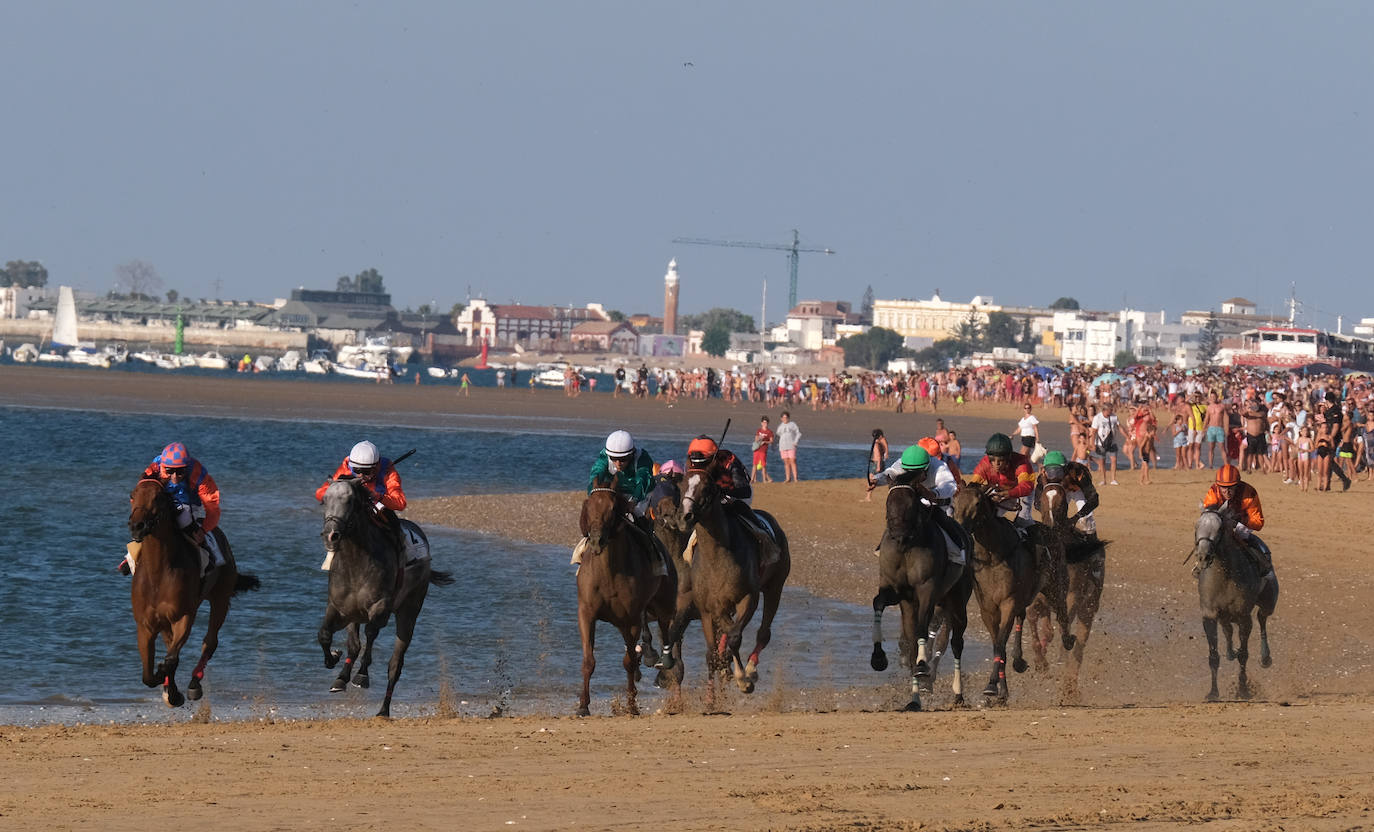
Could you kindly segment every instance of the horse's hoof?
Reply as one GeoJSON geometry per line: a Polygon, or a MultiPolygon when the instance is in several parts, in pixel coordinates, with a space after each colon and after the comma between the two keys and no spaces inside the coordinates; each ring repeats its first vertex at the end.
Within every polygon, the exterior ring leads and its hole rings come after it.
{"type": "Polygon", "coordinates": [[[1240,684],[1237,689],[1236,698],[1240,700],[1248,700],[1252,698],[1253,694],[1248,685],[1240,684]]]}
{"type": "Polygon", "coordinates": [[[883,671],[887,669],[888,665],[888,660],[884,652],[881,647],[875,646],[874,650],[871,657],[871,666],[874,671],[883,671]]]}
{"type": "Polygon", "coordinates": [[[177,690],[164,691],[164,700],[170,707],[175,708],[182,706],[185,701],[184,696],[177,690]]]}
{"type": "Polygon", "coordinates": [[[982,695],[990,700],[998,696],[998,687],[995,683],[991,683],[983,690],[982,695]]]}
{"type": "Polygon", "coordinates": [[[755,689],[755,685],[753,681],[743,680],[738,685],[741,691],[746,694],[752,694],[755,689]]]}
{"type": "Polygon", "coordinates": [[[1041,659],[1035,659],[1033,666],[1036,672],[1043,673],[1048,672],[1049,668],[1049,664],[1048,661],[1041,659]]]}
{"type": "Polygon", "coordinates": [[[657,672],[653,683],[655,687],[662,689],[670,686],[670,680],[668,676],[664,671],[661,670],[657,672]]]}
{"type": "Polygon", "coordinates": [[[752,683],[757,681],[759,677],[757,665],[751,661],[745,666],[745,678],[752,683]]]}
{"type": "Polygon", "coordinates": [[[1272,664],[1272,660],[1271,656],[1267,655],[1263,655],[1260,661],[1261,667],[1265,668],[1269,668],[1272,664]]]}
{"type": "Polygon", "coordinates": [[[664,653],[660,655],[654,667],[661,671],[673,669],[675,662],[671,654],[665,651],[664,653]]]}
{"type": "Polygon", "coordinates": [[[1228,648],[1226,653],[1226,657],[1227,661],[1236,661],[1236,653],[1232,650],[1228,648]]]}
{"type": "Polygon", "coordinates": [[[324,658],[324,664],[326,668],[332,668],[337,665],[338,661],[342,656],[342,651],[332,651],[324,658]]]}
{"type": "Polygon", "coordinates": [[[384,705],[376,714],[376,718],[387,719],[391,718],[390,708],[388,705],[384,705]]]}
{"type": "Polygon", "coordinates": [[[631,716],[639,716],[640,712],[637,705],[632,704],[626,708],[625,713],[631,716]]]}
{"type": "Polygon", "coordinates": [[[960,710],[967,708],[967,704],[962,694],[958,694],[954,698],[951,706],[953,709],[960,710]]]}
{"type": "Polygon", "coordinates": [[[1076,644],[1077,639],[1074,634],[1069,633],[1062,636],[1061,641],[1062,646],[1065,651],[1072,650],[1076,644]]]}
{"type": "Polygon", "coordinates": [[[590,716],[590,711],[588,705],[580,705],[575,711],[575,716],[584,717],[590,716]]]}
{"type": "Polygon", "coordinates": [[[367,674],[358,674],[353,680],[353,684],[358,687],[364,689],[369,688],[371,682],[367,674]]]}
{"type": "Polygon", "coordinates": [[[1219,695],[1216,690],[1212,690],[1205,697],[1204,701],[1209,702],[1215,702],[1219,701],[1219,695]]]}
{"type": "Polygon", "coordinates": [[[186,697],[191,701],[197,701],[201,699],[203,695],[203,689],[198,685],[191,685],[186,691],[186,697]]]}
{"type": "Polygon", "coordinates": [[[340,679],[335,679],[330,688],[330,693],[336,693],[345,691],[347,686],[347,681],[340,679]]]}
{"type": "Polygon", "coordinates": [[[1012,663],[1013,670],[1017,673],[1023,673],[1030,667],[1024,658],[1015,658],[1012,663]]]}
{"type": "Polygon", "coordinates": [[[922,709],[922,705],[918,699],[913,699],[906,704],[903,709],[904,712],[920,712],[922,709]]]}

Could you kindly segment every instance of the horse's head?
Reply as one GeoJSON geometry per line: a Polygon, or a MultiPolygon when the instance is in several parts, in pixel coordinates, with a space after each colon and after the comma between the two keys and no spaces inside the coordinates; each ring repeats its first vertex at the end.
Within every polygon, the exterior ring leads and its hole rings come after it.
{"type": "Polygon", "coordinates": [[[1229,516],[1229,511],[1225,506],[1219,509],[1211,508],[1204,508],[1195,524],[1195,543],[1192,553],[1201,568],[1206,568],[1211,562],[1221,545],[1224,530],[1234,525],[1234,520],[1229,516]]]}
{"type": "Polygon", "coordinates": [[[1068,507],[1069,503],[1066,488],[1062,483],[1052,482],[1046,484],[1040,489],[1036,507],[1040,515],[1040,521],[1046,525],[1057,528],[1068,524],[1068,507]]]}
{"type": "Polygon", "coordinates": [[[340,477],[331,484],[322,498],[325,518],[321,534],[327,552],[334,552],[344,536],[356,533],[362,521],[369,517],[369,499],[360,480],[350,477],[340,477]]]}
{"type": "Polygon", "coordinates": [[[889,536],[896,539],[907,539],[928,522],[931,507],[923,501],[913,484],[904,477],[898,479],[888,492],[885,504],[886,518],[886,528],[889,536]]]}
{"type": "Polygon", "coordinates": [[[683,530],[698,520],[718,500],[719,488],[716,481],[720,473],[720,465],[714,459],[704,467],[693,467],[688,469],[682,486],[681,503],[683,530]]]}
{"type": "Polygon", "coordinates": [[[598,553],[625,522],[625,515],[629,509],[628,503],[619,491],[620,473],[611,476],[601,476],[596,479],[591,490],[584,501],[580,519],[580,527],[589,540],[588,552],[598,553]]]}
{"type": "Polygon", "coordinates": [[[170,520],[173,509],[170,498],[159,480],[146,478],[139,481],[130,494],[131,508],[128,524],[132,540],[141,541],[155,530],[159,523],[170,520]]]}
{"type": "Polygon", "coordinates": [[[659,479],[648,497],[648,511],[650,519],[655,523],[676,532],[684,531],[685,524],[682,519],[680,475],[669,475],[659,479]]]}
{"type": "Polygon", "coordinates": [[[988,486],[977,483],[968,483],[960,487],[952,499],[952,509],[957,522],[969,529],[984,523],[995,515],[995,509],[988,495],[992,489],[988,486]]]}

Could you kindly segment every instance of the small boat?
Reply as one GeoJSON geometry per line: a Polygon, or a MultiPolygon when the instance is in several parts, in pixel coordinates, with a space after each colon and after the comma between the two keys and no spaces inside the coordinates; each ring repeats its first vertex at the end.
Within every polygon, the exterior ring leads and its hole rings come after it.
{"type": "Polygon", "coordinates": [[[205,369],[222,370],[227,370],[230,366],[230,362],[221,354],[217,351],[211,350],[193,359],[195,366],[205,369]]]}
{"type": "Polygon", "coordinates": [[[144,350],[130,354],[130,359],[151,364],[156,364],[161,354],[151,350],[144,350]]]}
{"type": "Polygon", "coordinates": [[[70,363],[81,365],[109,368],[111,364],[111,356],[87,346],[79,346],[67,352],[66,359],[70,363]]]}
{"type": "Polygon", "coordinates": [[[37,361],[39,356],[39,350],[33,343],[23,343],[14,349],[11,355],[12,360],[18,363],[33,363],[37,361]]]}
{"type": "Polygon", "coordinates": [[[327,374],[333,371],[334,366],[327,350],[316,350],[311,353],[310,358],[303,362],[302,366],[307,374],[327,374]]]}
{"type": "Polygon", "coordinates": [[[277,367],[277,360],[267,355],[260,355],[253,361],[252,368],[253,373],[271,372],[277,367]]]}
{"type": "Polygon", "coordinates": [[[446,370],[445,368],[432,366],[426,369],[427,375],[433,378],[443,378],[451,376],[451,371],[446,370]]]}
{"type": "Polygon", "coordinates": [[[295,372],[301,370],[301,357],[299,352],[295,350],[289,350],[278,359],[276,363],[276,370],[286,372],[295,372]]]}

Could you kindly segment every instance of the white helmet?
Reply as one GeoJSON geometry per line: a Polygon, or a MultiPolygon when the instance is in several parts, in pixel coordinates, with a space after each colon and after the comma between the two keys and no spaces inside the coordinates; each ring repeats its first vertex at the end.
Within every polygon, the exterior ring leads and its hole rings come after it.
{"type": "Polygon", "coordinates": [[[607,438],[605,448],[607,455],[612,458],[623,458],[633,455],[635,451],[634,441],[630,433],[624,430],[618,430],[611,433],[607,438]]]}
{"type": "Polygon", "coordinates": [[[349,455],[349,462],[354,466],[364,467],[378,465],[379,455],[376,446],[369,441],[364,440],[354,445],[349,455]]]}

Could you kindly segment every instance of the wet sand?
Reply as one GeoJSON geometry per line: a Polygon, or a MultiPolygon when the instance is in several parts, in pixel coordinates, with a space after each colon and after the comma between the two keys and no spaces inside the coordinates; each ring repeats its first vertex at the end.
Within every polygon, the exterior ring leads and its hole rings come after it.
{"type": "MultiPolygon", "coordinates": [[[[683,715],[454,719],[187,724],[191,711],[168,712],[168,726],[0,728],[0,828],[129,828],[149,823],[221,823],[244,829],[369,828],[398,821],[421,829],[632,828],[668,823],[683,829],[939,829],[1100,828],[1130,823],[1146,830],[1204,824],[1215,829],[1347,829],[1370,825],[1374,794],[1369,736],[1374,724],[1374,640],[1365,624],[1373,583],[1365,542],[1374,534],[1374,484],[1358,482],[1349,493],[1302,493],[1272,477],[1257,477],[1283,591],[1271,625],[1274,667],[1250,663],[1255,701],[1201,705],[1209,677],[1194,584],[1184,560],[1208,473],[1163,471],[1149,487],[1122,471],[1119,487],[1104,487],[1099,529],[1110,541],[1103,605],[1080,674],[1084,708],[1057,703],[1058,649],[1048,672],[1011,675],[1008,708],[949,712],[948,665],[928,703],[940,710],[921,714],[846,711],[844,692],[764,688],[764,698],[728,700],[734,716],[683,715]]],[[[854,647],[855,687],[888,687],[893,708],[906,701],[900,672],[868,672],[868,604],[874,591],[882,502],[863,503],[860,480],[760,485],[755,503],[775,513],[793,541],[793,584],[855,604],[854,647]]],[[[174,391],[200,406],[231,413],[343,419],[356,408],[379,406],[354,385],[297,384],[247,379],[188,379],[170,389],[164,376],[0,367],[0,395],[6,403],[135,410],[174,391]]],[[[482,390],[456,406],[453,389],[407,391],[398,386],[378,394],[404,419],[528,418],[528,405],[595,433],[608,423],[706,420],[727,411],[719,402],[689,404],[670,416],[662,404],[482,390]]],[[[540,542],[571,546],[580,494],[457,497],[416,501],[411,518],[540,542]],[[544,500],[539,522],[516,521],[511,500],[544,500]]],[[[866,436],[875,414],[795,412],[808,436],[866,436]]],[[[990,667],[970,660],[965,667],[965,691],[980,691],[990,667]]],[[[1222,662],[1222,696],[1234,695],[1236,665],[1222,662]]],[[[611,651],[602,649],[597,674],[619,670],[611,651]]],[[[891,655],[899,625],[892,610],[884,626],[891,655]]],[[[1015,411],[987,413],[996,425],[1014,421],[1015,411]]],[[[954,418],[976,437],[973,411],[954,418]]],[[[974,610],[970,638],[987,638],[974,610]]],[[[566,650],[578,650],[576,633],[567,633],[566,650]]],[[[778,672],[764,652],[762,673],[778,672]]]]}

